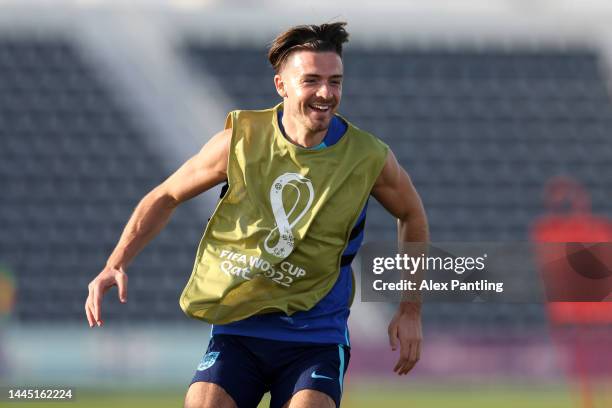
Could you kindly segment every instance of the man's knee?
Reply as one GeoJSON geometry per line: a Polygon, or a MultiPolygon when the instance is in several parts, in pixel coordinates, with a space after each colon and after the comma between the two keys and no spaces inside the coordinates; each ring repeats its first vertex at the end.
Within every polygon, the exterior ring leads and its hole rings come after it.
{"type": "Polygon", "coordinates": [[[333,399],[325,393],[316,390],[308,389],[299,391],[285,404],[283,408],[336,408],[336,405],[333,399]]]}
{"type": "Polygon", "coordinates": [[[184,408],[237,408],[235,403],[229,394],[220,386],[214,383],[202,382],[194,382],[189,388],[186,395],[184,406],[184,408]]]}

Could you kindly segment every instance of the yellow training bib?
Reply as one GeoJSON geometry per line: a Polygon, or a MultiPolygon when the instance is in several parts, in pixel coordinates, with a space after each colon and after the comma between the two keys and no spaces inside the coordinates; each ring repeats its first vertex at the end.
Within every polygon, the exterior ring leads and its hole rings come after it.
{"type": "Polygon", "coordinates": [[[295,312],[310,309],[330,291],[336,280],[340,269],[340,258],[348,242],[350,233],[386,160],[388,148],[382,141],[348,123],[347,132],[335,145],[319,150],[310,150],[291,144],[280,131],[277,118],[279,106],[262,111],[233,111],[228,116],[225,128],[233,128],[227,171],[229,188],[218,204],[206,228],[198,249],[192,274],[181,296],[180,306],[187,315],[215,324],[224,324],[243,319],[256,314],[282,311],[289,315],[295,312]]]}

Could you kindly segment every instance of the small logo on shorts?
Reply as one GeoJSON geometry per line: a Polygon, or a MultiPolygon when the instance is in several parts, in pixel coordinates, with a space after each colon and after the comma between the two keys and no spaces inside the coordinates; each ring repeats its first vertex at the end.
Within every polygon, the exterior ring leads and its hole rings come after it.
{"type": "Polygon", "coordinates": [[[326,379],[333,380],[333,378],[327,376],[321,375],[316,374],[316,371],[313,371],[311,374],[311,378],[316,379],[326,379]]]}
{"type": "Polygon", "coordinates": [[[206,354],[205,354],[197,368],[198,371],[203,371],[211,367],[216,361],[220,353],[218,352],[210,352],[206,354]]]}

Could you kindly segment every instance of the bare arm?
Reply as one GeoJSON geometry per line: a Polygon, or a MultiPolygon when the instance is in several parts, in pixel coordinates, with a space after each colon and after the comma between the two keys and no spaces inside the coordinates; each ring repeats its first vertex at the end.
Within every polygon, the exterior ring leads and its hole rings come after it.
{"type": "MultiPolygon", "coordinates": [[[[419,242],[424,243],[429,241],[429,235],[426,215],[421,200],[408,175],[397,161],[393,153],[390,150],[386,162],[372,190],[372,195],[394,216],[398,219],[398,240],[400,244],[404,242],[419,242]]],[[[392,350],[396,350],[398,340],[400,344],[400,356],[394,370],[400,375],[407,374],[414,366],[419,359],[421,354],[422,332],[420,315],[421,311],[420,303],[410,302],[401,302],[398,310],[389,325],[388,331],[390,343],[392,350]]]]}
{"type": "Polygon", "coordinates": [[[225,180],[227,176],[227,167],[231,134],[231,129],[218,132],[198,153],[183,164],[176,172],[146,195],[139,203],[127,223],[115,248],[108,259],[106,265],[100,274],[88,285],[89,295],[85,304],[86,314],[90,327],[102,325],[101,310],[102,295],[113,286],[118,285],[119,299],[123,302],[127,301],[127,276],[124,271],[138,253],[162,230],[169,220],[175,208],[181,203],[211,188],[225,180]]]}
{"type": "Polygon", "coordinates": [[[426,215],[420,197],[413,185],[410,178],[406,172],[399,164],[394,156],[393,152],[389,151],[388,157],[381,173],[376,181],[372,190],[372,194],[392,215],[398,219],[398,240],[401,242],[427,242],[429,238],[427,220],[426,215]]]}

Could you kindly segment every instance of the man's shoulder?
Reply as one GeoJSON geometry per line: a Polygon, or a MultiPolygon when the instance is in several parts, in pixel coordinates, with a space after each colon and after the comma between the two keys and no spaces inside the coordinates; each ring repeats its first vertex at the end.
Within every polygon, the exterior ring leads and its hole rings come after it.
{"type": "Polygon", "coordinates": [[[360,142],[368,145],[369,147],[386,152],[389,148],[387,144],[380,138],[376,135],[366,130],[360,128],[356,125],[350,122],[343,117],[339,117],[342,119],[348,124],[348,128],[351,133],[353,138],[360,141],[360,142]]]}
{"type": "Polygon", "coordinates": [[[271,108],[255,110],[234,110],[229,112],[226,121],[226,128],[233,127],[242,127],[246,126],[248,127],[265,125],[269,125],[274,119],[275,106],[271,108]]]}

